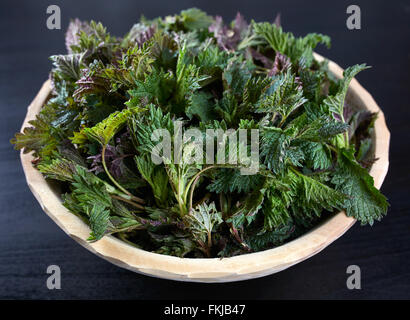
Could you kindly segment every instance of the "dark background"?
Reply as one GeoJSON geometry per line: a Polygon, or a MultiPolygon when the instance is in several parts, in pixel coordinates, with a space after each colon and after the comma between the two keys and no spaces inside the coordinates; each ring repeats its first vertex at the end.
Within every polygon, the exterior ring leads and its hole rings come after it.
{"type": "Polygon", "coordinates": [[[212,299],[319,299],[410,298],[410,172],[409,168],[410,112],[410,1],[403,1],[240,1],[209,0],[199,1],[156,0],[136,1],[2,1],[0,5],[0,252],[0,298],[15,299],[212,299]],[[374,67],[358,75],[358,80],[373,96],[385,113],[392,136],[390,155],[390,169],[382,188],[391,204],[388,216],[372,227],[361,227],[357,224],[340,239],[317,255],[287,270],[264,278],[227,284],[202,284],[177,282],[146,277],[117,267],[87,251],[66,235],[43,212],[26,185],[18,154],[8,141],[20,127],[29,104],[48,75],[51,65],[47,56],[65,52],[64,33],[70,18],[101,20],[114,35],[123,35],[142,14],[149,18],[171,14],[195,5],[212,15],[219,14],[230,22],[239,10],[248,19],[272,21],[277,12],[281,12],[284,29],[300,35],[310,32],[320,32],[332,36],[331,50],[321,48],[317,51],[345,67],[353,64],[365,62],[374,67]],[[351,31],[346,28],[346,7],[351,4],[359,4],[362,14],[362,29],[351,31]],[[50,291],[46,286],[46,267],[52,264],[60,265],[62,273],[62,289],[50,291]],[[362,273],[362,290],[347,290],[346,285],[346,267],[353,264],[360,266],[362,273]],[[62,30],[48,30],[46,26],[46,8],[52,4],[60,5],[62,17],[62,30]]]}

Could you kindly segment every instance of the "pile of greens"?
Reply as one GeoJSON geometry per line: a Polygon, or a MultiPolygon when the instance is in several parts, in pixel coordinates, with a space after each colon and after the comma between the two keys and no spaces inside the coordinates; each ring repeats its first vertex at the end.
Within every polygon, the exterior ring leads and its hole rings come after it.
{"type": "Polygon", "coordinates": [[[272,248],[299,236],[336,211],[344,210],[363,224],[371,224],[386,214],[388,204],[385,197],[376,189],[368,170],[373,162],[371,133],[376,115],[351,106],[346,99],[349,83],[358,72],[367,69],[366,65],[356,65],[345,70],[343,79],[338,80],[329,72],[326,62],[317,62],[312,52],[319,43],[330,47],[330,37],[314,33],[299,38],[282,30],[279,19],[272,23],[247,23],[239,13],[230,25],[225,25],[220,17],[211,17],[194,7],[173,16],[151,20],[143,18],[122,38],[111,36],[101,23],[73,20],[67,29],[66,42],[68,54],[51,56],[53,66],[50,76],[53,92],[35,120],[12,140],[16,149],[32,152],[35,158],[33,165],[48,178],[61,181],[63,204],[72,212],[86,221],[92,230],[89,241],[96,241],[110,233],[132,245],[157,253],[190,257],[225,257],[272,248]],[[260,165],[258,174],[241,175],[240,165],[196,164],[165,162],[157,166],[151,159],[151,152],[156,143],[150,138],[155,129],[164,128],[173,134],[175,120],[182,121],[184,130],[196,128],[205,133],[205,129],[259,129],[260,165]]]}

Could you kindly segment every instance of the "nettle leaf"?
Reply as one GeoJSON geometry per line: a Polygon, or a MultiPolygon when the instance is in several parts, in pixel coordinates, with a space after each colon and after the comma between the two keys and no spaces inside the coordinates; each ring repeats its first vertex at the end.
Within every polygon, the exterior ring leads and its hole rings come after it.
{"type": "Polygon", "coordinates": [[[215,112],[226,122],[226,124],[230,126],[235,123],[238,118],[240,118],[244,111],[245,110],[241,109],[235,96],[230,92],[225,91],[223,95],[222,99],[216,102],[215,108],[215,112]]]}
{"type": "Polygon", "coordinates": [[[283,32],[282,27],[279,27],[274,24],[271,24],[267,22],[261,23],[253,23],[252,25],[254,30],[255,42],[251,44],[261,44],[266,41],[274,50],[279,52],[285,54],[287,48],[293,36],[291,33],[283,32]]]}
{"type": "Polygon", "coordinates": [[[71,20],[67,29],[65,36],[65,42],[68,53],[72,54],[72,50],[71,47],[73,46],[77,46],[79,43],[80,33],[83,32],[87,34],[89,34],[91,31],[90,25],[86,22],[84,22],[80,21],[77,17],[77,19],[71,20]]]}
{"type": "Polygon", "coordinates": [[[127,42],[132,42],[137,44],[137,47],[141,48],[142,46],[154,36],[156,29],[156,28],[155,24],[147,25],[143,23],[135,23],[130,30],[123,39],[122,44],[125,45],[130,44],[127,42]]]}
{"type": "Polygon", "coordinates": [[[171,255],[179,257],[183,257],[190,252],[195,249],[194,242],[185,235],[173,234],[168,234],[164,235],[160,234],[156,234],[151,231],[149,234],[155,244],[159,245],[159,247],[153,251],[159,254],[171,255]]]}
{"type": "Polygon", "coordinates": [[[90,218],[89,219],[90,227],[92,231],[89,238],[86,240],[91,241],[95,241],[101,239],[105,234],[108,228],[110,219],[110,210],[105,207],[105,206],[101,204],[95,203],[91,209],[87,207],[87,214],[90,218]]]}
{"type": "Polygon", "coordinates": [[[266,166],[276,174],[282,173],[286,166],[286,162],[289,161],[295,165],[299,165],[299,163],[304,157],[302,150],[297,146],[292,145],[294,138],[294,128],[290,128],[285,130],[273,127],[265,127],[262,132],[261,147],[260,155],[263,162],[266,166]]]}
{"type": "Polygon", "coordinates": [[[206,42],[204,46],[198,49],[198,53],[194,61],[195,65],[200,68],[202,74],[212,75],[212,78],[216,77],[218,73],[222,72],[226,67],[228,63],[228,60],[230,56],[226,51],[220,50],[217,46],[213,45],[209,42],[206,42]]]}
{"type": "Polygon", "coordinates": [[[286,54],[290,57],[293,63],[297,63],[300,67],[308,68],[311,66],[314,59],[313,54],[313,49],[319,44],[323,44],[330,48],[330,38],[326,35],[314,33],[310,33],[304,37],[292,39],[292,45],[288,47],[286,54]]]}
{"type": "Polygon", "coordinates": [[[186,109],[186,115],[192,119],[193,116],[195,116],[202,122],[208,122],[216,118],[215,109],[215,105],[212,101],[212,94],[204,92],[194,93],[191,99],[190,105],[186,109]]]}
{"type": "Polygon", "coordinates": [[[223,168],[216,171],[215,177],[212,181],[207,188],[209,191],[219,193],[242,192],[246,193],[256,188],[262,184],[264,180],[262,176],[258,174],[252,175],[241,175],[240,169],[228,168],[223,168]]]}
{"type": "Polygon", "coordinates": [[[172,136],[174,133],[174,125],[170,113],[165,113],[159,108],[152,104],[147,106],[149,112],[139,115],[135,115],[130,118],[131,130],[131,135],[133,139],[133,142],[138,151],[144,154],[151,154],[151,152],[157,143],[151,139],[152,136],[157,129],[163,129],[167,130],[172,136]]]}
{"type": "Polygon", "coordinates": [[[97,59],[107,62],[113,58],[114,54],[113,49],[116,44],[118,44],[118,40],[114,37],[109,34],[104,26],[100,23],[94,22],[96,21],[91,21],[85,29],[79,30],[75,40],[75,43],[70,46],[71,53],[85,53],[84,60],[87,64],[92,62],[97,59]]]}
{"type": "MultiPolygon", "coordinates": [[[[77,203],[77,208],[89,218],[89,222],[92,232],[88,240],[93,241],[99,240],[108,232],[110,211],[109,209],[112,205],[111,197],[109,195],[106,188],[106,184],[99,180],[97,177],[90,179],[91,174],[87,173],[85,169],[77,166],[76,169],[76,174],[72,175],[74,179],[71,203],[77,203]]],[[[73,206],[68,202],[69,209],[73,206]]]]}
{"type": "Polygon", "coordinates": [[[204,203],[198,206],[192,211],[183,218],[187,226],[191,231],[197,240],[203,243],[210,241],[212,232],[216,229],[217,226],[223,222],[222,218],[222,214],[216,210],[215,204],[213,202],[209,205],[204,203]]]}
{"type": "MultiPolygon", "coordinates": [[[[108,81],[111,85],[110,92],[122,92],[120,91],[135,87],[135,82],[139,85],[144,78],[149,76],[155,71],[152,64],[156,61],[152,56],[152,45],[145,43],[141,47],[137,46],[130,48],[123,54],[121,59],[109,65],[105,65],[101,67],[98,73],[98,76],[108,81]]],[[[94,71],[93,78],[96,75],[94,71]]]]}
{"type": "Polygon", "coordinates": [[[173,90],[175,87],[175,80],[172,74],[164,72],[163,70],[153,69],[152,72],[147,75],[144,80],[135,80],[136,89],[131,89],[127,92],[130,96],[130,100],[125,103],[130,108],[135,108],[150,103],[154,103],[165,107],[172,94],[173,90]]]}
{"type": "Polygon", "coordinates": [[[108,117],[91,128],[85,128],[81,131],[90,139],[98,142],[102,145],[106,145],[123,126],[127,122],[129,118],[133,113],[133,111],[129,109],[125,109],[121,111],[117,111],[113,113],[108,117]]]}
{"type": "Polygon", "coordinates": [[[282,244],[285,240],[292,236],[295,230],[294,224],[289,224],[276,229],[271,231],[267,231],[262,233],[250,234],[245,236],[244,240],[250,248],[254,251],[258,251],[278,246],[282,244]]]}
{"type": "Polygon", "coordinates": [[[107,207],[111,207],[112,203],[111,198],[107,189],[108,185],[103,181],[93,174],[88,172],[84,167],[76,166],[76,171],[73,176],[74,182],[72,185],[74,187],[73,194],[83,203],[91,206],[95,203],[99,203],[103,204],[107,207]]]}
{"type": "Polygon", "coordinates": [[[240,41],[245,37],[248,32],[248,24],[242,15],[238,12],[235,18],[232,22],[230,27],[224,25],[222,17],[216,16],[214,21],[210,27],[209,25],[209,32],[212,32],[214,37],[217,42],[219,47],[226,51],[230,51],[236,49],[240,41]]]}
{"type": "Polygon", "coordinates": [[[345,99],[349,85],[352,79],[361,71],[369,68],[365,63],[360,65],[356,65],[348,68],[343,72],[343,78],[339,84],[339,88],[338,93],[332,96],[329,96],[325,99],[324,99],[323,103],[328,110],[329,110],[330,114],[335,114],[339,116],[344,123],[343,109],[344,111],[345,99]]]}
{"type": "Polygon", "coordinates": [[[325,144],[317,142],[306,142],[301,145],[304,154],[307,165],[314,170],[325,170],[330,168],[332,164],[332,156],[329,147],[325,144]]]}
{"type": "Polygon", "coordinates": [[[176,113],[180,112],[180,108],[184,109],[192,103],[192,99],[195,91],[199,90],[203,86],[203,81],[207,80],[210,76],[201,74],[200,69],[194,63],[193,65],[187,55],[187,47],[185,41],[179,51],[175,75],[176,75],[176,84],[175,101],[177,105],[175,106],[173,111],[176,113]]]}
{"type": "Polygon", "coordinates": [[[114,199],[111,198],[111,195],[124,196],[113,187],[90,172],[88,172],[86,168],[76,165],[73,175],[74,182],[71,185],[73,190],[70,196],[66,198],[64,204],[68,209],[72,210],[76,213],[82,213],[87,217],[92,231],[88,241],[96,241],[102,238],[105,234],[140,228],[142,225],[124,206],[114,199]]]}
{"type": "Polygon", "coordinates": [[[148,182],[152,189],[156,202],[159,207],[163,208],[167,207],[168,203],[169,187],[169,182],[167,173],[162,166],[155,165],[149,157],[150,156],[136,156],[135,159],[138,169],[143,178],[148,182]]]}
{"type": "Polygon", "coordinates": [[[330,38],[325,35],[313,33],[301,38],[297,38],[291,33],[282,31],[282,27],[267,22],[259,23],[253,22],[252,27],[253,25],[254,33],[248,39],[244,39],[240,46],[242,48],[248,46],[254,46],[267,43],[273,50],[289,57],[293,63],[300,62],[301,58],[305,60],[304,65],[309,67],[313,58],[313,49],[320,43],[324,44],[328,47],[330,47],[330,38]],[[309,63],[305,61],[309,59],[309,63]]]}
{"type": "Polygon", "coordinates": [[[181,11],[182,22],[185,27],[189,30],[206,29],[211,25],[213,21],[212,17],[209,16],[204,12],[199,9],[195,8],[185,10],[181,11]]]}
{"type": "Polygon", "coordinates": [[[261,232],[271,231],[280,227],[288,224],[292,221],[292,217],[290,209],[291,204],[294,202],[294,198],[297,194],[293,184],[292,177],[288,174],[282,176],[279,178],[272,178],[267,181],[264,193],[265,193],[265,197],[262,210],[264,218],[263,227],[261,232]]]}
{"type": "Polygon", "coordinates": [[[232,208],[233,212],[230,217],[226,221],[233,224],[231,225],[236,229],[242,229],[246,226],[246,222],[249,225],[256,219],[257,215],[260,211],[265,198],[265,188],[256,189],[249,194],[243,199],[236,204],[236,208],[232,208]]]}
{"type": "Polygon", "coordinates": [[[386,199],[374,185],[374,180],[370,175],[355,159],[351,150],[342,150],[339,152],[336,170],[335,174],[331,181],[336,187],[337,190],[349,196],[345,201],[344,205],[347,215],[355,218],[363,224],[373,224],[375,220],[379,220],[387,213],[388,203],[386,199]]]}
{"type": "Polygon", "coordinates": [[[36,168],[47,177],[53,179],[63,181],[75,181],[73,176],[76,171],[75,167],[75,163],[69,160],[58,158],[54,159],[47,163],[40,163],[36,168]]]}
{"type": "Polygon", "coordinates": [[[54,55],[49,58],[53,63],[54,67],[53,71],[59,74],[62,78],[67,80],[76,81],[81,78],[82,74],[81,73],[81,66],[83,54],[71,54],[67,55],[54,55]]]}
{"type": "Polygon", "coordinates": [[[28,153],[34,150],[34,155],[37,157],[49,158],[56,149],[59,141],[53,133],[54,129],[51,124],[55,117],[54,109],[47,104],[36,117],[36,119],[29,121],[29,127],[25,127],[21,133],[16,133],[14,138],[10,140],[16,150],[23,150],[24,153],[28,153]]]}
{"type": "Polygon", "coordinates": [[[310,101],[314,101],[315,103],[319,103],[322,97],[322,89],[324,85],[325,77],[325,72],[321,70],[317,71],[312,71],[308,69],[302,69],[299,73],[300,80],[303,84],[303,88],[304,96],[310,101]]]}
{"type": "Polygon", "coordinates": [[[244,88],[248,81],[251,77],[251,71],[247,62],[240,59],[236,57],[230,59],[227,66],[224,71],[222,76],[223,78],[224,86],[225,90],[229,90],[232,94],[238,96],[242,96],[244,88]]]}
{"type": "Polygon", "coordinates": [[[298,190],[299,194],[302,192],[304,196],[299,199],[303,199],[302,202],[308,206],[312,206],[319,205],[324,208],[330,211],[334,208],[339,209],[342,205],[345,199],[346,199],[346,195],[339,191],[335,190],[316,179],[303,174],[294,170],[293,172],[297,172],[295,176],[292,175],[293,183],[293,187],[298,190]]]}
{"type": "Polygon", "coordinates": [[[297,119],[295,119],[295,126],[301,126],[301,128],[297,134],[297,138],[301,140],[315,142],[325,142],[341,133],[346,132],[349,127],[349,125],[340,121],[336,121],[332,119],[325,115],[323,115],[312,121],[306,121],[305,126],[301,123],[296,123],[297,119]]]}
{"type": "Polygon", "coordinates": [[[340,210],[343,206],[344,201],[347,197],[345,194],[326,185],[322,179],[313,175],[308,176],[296,170],[292,169],[288,174],[292,181],[292,187],[296,195],[293,202],[291,204],[292,215],[297,223],[308,227],[321,216],[324,210],[331,212],[335,209],[340,210]]]}
{"type": "Polygon", "coordinates": [[[361,162],[366,161],[370,152],[372,145],[372,141],[370,138],[366,138],[361,141],[361,142],[356,156],[357,160],[361,162]]]}
{"type": "Polygon", "coordinates": [[[261,77],[255,78],[257,77],[253,77],[249,79],[248,80],[245,86],[243,94],[243,102],[246,104],[255,104],[260,99],[261,95],[265,93],[272,84],[272,79],[269,77],[264,77],[266,78],[261,77]]]}
{"type": "Polygon", "coordinates": [[[267,92],[265,96],[255,105],[255,112],[262,113],[260,112],[273,113],[275,112],[280,114],[282,118],[282,124],[289,116],[289,115],[305,103],[307,99],[303,97],[303,91],[300,85],[296,80],[296,76],[288,68],[287,72],[276,77],[271,88],[267,92]]]}
{"type": "Polygon", "coordinates": [[[290,221],[291,221],[291,217],[290,213],[288,209],[289,205],[282,197],[281,193],[274,190],[269,190],[266,195],[263,205],[264,221],[264,230],[268,230],[271,231],[280,226],[285,225],[290,221]]]}

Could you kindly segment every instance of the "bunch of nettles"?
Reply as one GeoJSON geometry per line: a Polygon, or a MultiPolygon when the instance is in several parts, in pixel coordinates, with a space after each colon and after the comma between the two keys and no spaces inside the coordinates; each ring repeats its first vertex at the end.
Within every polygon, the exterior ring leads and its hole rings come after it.
{"type": "Polygon", "coordinates": [[[35,159],[33,163],[47,178],[61,181],[63,203],[72,212],[86,221],[92,230],[89,241],[97,241],[109,233],[137,247],[163,254],[193,257],[230,256],[272,248],[301,235],[335,211],[344,210],[363,224],[372,224],[386,213],[388,205],[385,197],[375,188],[367,169],[373,164],[371,132],[376,115],[362,110],[357,110],[345,100],[350,80],[366,65],[356,65],[346,69],[342,80],[336,79],[328,70],[326,62],[316,61],[312,52],[319,43],[330,47],[330,37],[314,33],[299,38],[282,30],[279,19],[272,23],[246,22],[239,13],[230,25],[225,25],[220,17],[211,17],[194,7],[173,16],[151,20],[143,18],[122,38],[111,36],[101,23],[72,20],[66,34],[67,54],[51,56],[53,67],[51,73],[52,94],[35,120],[12,140],[16,148],[33,153],[35,159]],[[183,129],[259,129],[260,167],[257,174],[241,175],[239,165],[207,165],[167,162],[158,165],[153,163],[150,154],[154,145],[150,135],[159,127],[175,132],[175,120],[183,121],[183,129]]]}

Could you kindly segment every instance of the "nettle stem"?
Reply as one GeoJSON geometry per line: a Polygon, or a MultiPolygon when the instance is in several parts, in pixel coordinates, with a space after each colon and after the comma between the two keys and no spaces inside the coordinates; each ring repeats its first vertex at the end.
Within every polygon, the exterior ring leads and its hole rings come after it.
{"type": "Polygon", "coordinates": [[[122,198],[122,197],[114,195],[111,195],[112,198],[115,199],[125,202],[139,209],[143,210],[145,209],[144,206],[141,205],[130,200],[122,198]]]}
{"type": "Polygon", "coordinates": [[[107,167],[105,159],[105,154],[107,146],[107,144],[105,144],[102,149],[102,164],[105,171],[105,172],[114,185],[124,193],[126,194],[132,199],[139,203],[145,203],[145,201],[144,200],[133,195],[127,190],[118,183],[110,173],[107,167]]]}
{"type": "Polygon", "coordinates": [[[210,166],[205,168],[200,171],[196,174],[194,176],[190,181],[187,186],[184,197],[185,200],[185,202],[188,196],[188,192],[190,192],[189,201],[189,208],[188,212],[189,212],[193,209],[192,205],[193,201],[193,195],[196,184],[199,179],[201,174],[208,170],[214,168],[219,167],[221,166],[216,165],[212,165],[210,166]]]}
{"type": "MultiPolygon", "coordinates": [[[[349,146],[349,142],[348,131],[347,131],[343,134],[345,142],[345,147],[348,148],[349,146]]],[[[340,114],[341,120],[342,123],[346,123],[345,120],[343,112],[343,108],[340,114]]]]}

